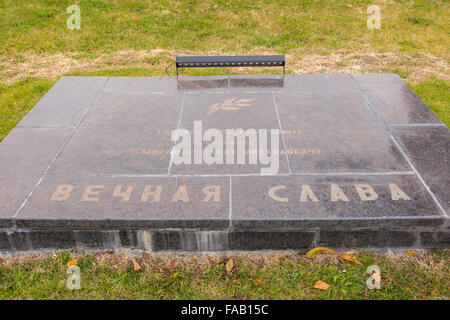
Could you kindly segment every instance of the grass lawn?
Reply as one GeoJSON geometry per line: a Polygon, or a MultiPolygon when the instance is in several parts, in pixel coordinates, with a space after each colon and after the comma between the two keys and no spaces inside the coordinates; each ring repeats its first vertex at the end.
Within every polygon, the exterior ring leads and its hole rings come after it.
{"type": "Polygon", "coordinates": [[[228,257],[158,257],[147,255],[134,256],[124,253],[103,253],[84,255],[76,255],[70,252],[62,252],[53,255],[22,258],[8,258],[0,259],[0,299],[446,299],[450,299],[449,279],[449,250],[437,250],[433,251],[414,252],[415,256],[404,254],[389,255],[372,253],[364,251],[355,256],[361,265],[339,259],[336,255],[320,254],[310,260],[302,253],[280,254],[234,255],[232,268],[227,270],[228,257]],[[81,273],[81,290],[66,289],[67,273],[67,263],[76,257],[81,273]],[[365,272],[370,265],[380,266],[381,288],[369,290],[365,284],[369,275],[365,272]],[[312,287],[319,279],[331,286],[326,290],[320,290],[312,287]],[[137,272],[132,262],[133,258],[140,268],[137,272]]]}
{"type": "Polygon", "coordinates": [[[23,52],[44,53],[77,52],[79,57],[95,58],[102,52],[111,52],[123,50],[142,50],[163,49],[228,52],[262,50],[286,52],[299,49],[304,53],[319,53],[328,54],[343,50],[349,53],[360,52],[369,48],[376,52],[387,52],[404,51],[410,53],[427,53],[441,57],[449,53],[448,43],[449,1],[431,0],[392,0],[388,1],[372,0],[331,1],[327,0],[304,1],[292,0],[271,1],[267,0],[164,0],[156,1],[134,0],[32,0],[28,1],[0,0],[1,13],[0,26],[2,31],[0,40],[3,44],[0,54],[19,55],[23,52]],[[372,4],[379,5],[382,13],[382,30],[368,30],[366,26],[367,7],[372,4]],[[66,28],[67,13],[65,8],[76,3],[81,9],[81,30],[71,30],[66,28]]]}

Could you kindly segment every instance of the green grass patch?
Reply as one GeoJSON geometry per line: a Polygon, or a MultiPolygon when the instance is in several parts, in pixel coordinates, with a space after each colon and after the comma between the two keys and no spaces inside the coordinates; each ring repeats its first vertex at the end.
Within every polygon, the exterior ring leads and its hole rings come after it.
{"type": "Polygon", "coordinates": [[[69,52],[91,53],[96,52],[112,52],[122,50],[149,50],[157,48],[184,50],[215,50],[222,52],[265,50],[280,52],[288,52],[293,49],[308,53],[344,51],[398,51],[398,43],[409,41],[415,43],[415,48],[405,48],[410,53],[425,51],[440,57],[448,55],[450,6],[447,0],[418,0],[398,1],[387,4],[381,1],[334,1],[328,0],[306,1],[286,0],[280,1],[258,0],[158,0],[149,2],[145,0],[119,1],[95,0],[60,0],[56,1],[40,0],[26,1],[0,0],[0,54],[12,54],[20,52],[42,53],[69,52]],[[372,3],[381,7],[381,30],[368,30],[366,26],[367,8],[372,3]],[[81,29],[69,30],[65,24],[70,15],[65,10],[74,3],[81,8],[81,29]]]}
{"type": "Polygon", "coordinates": [[[409,20],[408,21],[413,24],[417,24],[426,26],[430,26],[432,23],[432,21],[428,19],[420,17],[411,17],[407,19],[409,20]]]}
{"type": "Polygon", "coordinates": [[[81,53],[79,54],[73,55],[72,58],[79,59],[87,58],[88,59],[94,59],[99,57],[101,55],[97,53],[81,53]]]}
{"type": "Polygon", "coordinates": [[[0,299],[446,299],[450,299],[448,251],[439,250],[431,252],[422,253],[415,257],[404,256],[392,259],[384,255],[363,252],[358,255],[359,265],[331,257],[309,260],[303,254],[291,255],[280,255],[241,256],[233,257],[234,268],[228,273],[225,266],[229,258],[224,257],[163,259],[146,255],[135,258],[142,269],[135,271],[131,260],[112,253],[78,256],[78,265],[81,270],[81,290],[73,290],[66,289],[66,281],[68,277],[66,263],[75,257],[70,252],[63,252],[40,259],[30,258],[23,260],[0,260],[0,299]],[[369,265],[376,265],[381,268],[381,290],[369,290],[366,285],[367,276],[366,271],[369,265]],[[325,291],[314,289],[314,283],[320,279],[331,286],[325,291]]]}
{"type": "Polygon", "coordinates": [[[450,126],[450,92],[449,83],[443,80],[438,79],[435,77],[431,77],[428,81],[422,82],[416,85],[409,84],[413,91],[425,102],[448,127],[450,126]]]}

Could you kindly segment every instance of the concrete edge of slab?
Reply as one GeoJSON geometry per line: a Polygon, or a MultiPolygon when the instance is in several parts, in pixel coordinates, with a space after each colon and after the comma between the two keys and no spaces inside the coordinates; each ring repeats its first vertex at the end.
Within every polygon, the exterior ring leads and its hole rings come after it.
{"type": "Polygon", "coordinates": [[[232,219],[225,218],[185,219],[79,219],[23,219],[17,218],[13,220],[4,219],[0,221],[0,228],[16,227],[20,229],[37,230],[59,229],[60,230],[91,230],[95,229],[107,231],[113,229],[125,230],[130,229],[176,229],[180,228],[210,230],[249,229],[263,228],[264,229],[281,229],[286,230],[304,228],[402,228],[429,227],[439,227],[447,224],[448,218],[443,216],[415,216],[393,217],[365,218],[339,218],[317,219],[232,219]]]}
{"type": "Polygon", "coordinates": [[[26,230],[0,231],[0,251],[9,253],[38,250],[80,249],[86,248],[105,249],[115,249],[126,248],[139,249],[151,252],[164,252],[169,251],[192,252],[275,250],[304,250],[319,246],[324,246],[336,248],[413,248],[448,248],[450,244],[450,228],[410,230],[405,229],[369,228],[331,229],[308,228],[310,229],[274,230],[241,230],[207,231],[187,229],[169,229],[165,230],[151,229],[107,230],[48,230],[32,231],[26,230]]]}

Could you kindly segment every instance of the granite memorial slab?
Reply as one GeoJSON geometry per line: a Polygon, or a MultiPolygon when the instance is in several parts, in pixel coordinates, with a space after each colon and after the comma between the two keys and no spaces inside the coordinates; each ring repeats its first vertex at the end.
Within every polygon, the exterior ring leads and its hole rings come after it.
{"type": "Polygon", "coordinates": [[[28,114],[23,120],[19,122],[18,126],[33,127],[39,127],[46,126],[67,127],[71,128],[75,126],[92,103],[96,96],[102,89],[106,82],[108,77],[91,77],[87,78],[77,77],[63,77],[57,82],[28,114]]]}
{"type": "Polygon", "coordinates": [[[19,209],[32,191],[52,162],[55,156],[61,149],[69,133],[69,129],[23,128],[15,128],[10,133],[1,143],[0,152],[0,162],[1,166],[0,175],[0,226],[12,226],[19,209]]]}
{"type": "Polygon", "coordinates": [[[396,225],[394,218],[407,219],[413,218],[432,219],[440,221],[442,214],[438,206],[416,176],[409,175],[384,175],[362,176],[355,175],[335,176],[296,176],[274,177],[232,177],[233,223],[236,227],[249,228],[253,226],[269,228],[277,226],[286,228],[293,227],[313,226],[317,227],[327,222],[334,223],[338,228],[340,219],[349,222],[354,222],[361,227],[361,221],[366,221],[366,227],[373,227],[377,225],[377,218],[394,219],[390,222],[392,227],[396,225]]]}
{"type": "Polygon", "coordinates": [[[177,119],[180,113],[183,97],[179,95],[160,94],[147,96],[139,95],[109,94],[103,93],[98,95],[96,100],[69,142],[49,172],[56,175],[118,174],[166,174],[169,166],[171,149],[173,145],[170,139],[172,130],[177,129],[177,119]]]}
{"type": "Polygon", "coordinates": [[[450,190],[448,187],[450,184],[450,161],[448,161],[448,156],[450,152],[450,142],[448,138],[449,132],[448,127],[428,127],[410,128],[400,127],[395,129],[396,136],[398,136],[400,143],[411,160],[412,164],[427,183],[434,195],[439,199],[439,203],[443,205],[447,213],[450,208],[450,190]]]}
{"type": "Polygon", "coordinates": [[[375,116],[368,110],[364,99],[357,90],[343,92],[325,92],[318,94],[314,92],[298,93],[281,93],[277,95],[276,101],[282,126],[285,131],[286,148],[289,156],[290,168],[293,173],[318,172],[401,172],[410,170],[407,163],[391,140],[389,134],[376,120],[375,116]]]}
{"type": "MultiPolygon", "coordinates": [[[[249,129],[262,130],[280,129],[276,110],[271,93],[234,93],[196,93],[186,94],[182,115],[179,127],[193,132],[195,123],[201,121],[202,128],[202,132],[214,127],[224,133],[227,129],[241,129],[245,131],[249,129]]],[[[178,174],[240,174],[260,173],[261,164],[251,164],[249,160],[249,152],[257,153],[256,145],[253,149],[249,143],[245,143],[246,163],[242,164],[237,163],[237,159],[231,164],[207,164],[197,165],[187,164],[172,166],[171,173],[178,174]]],[[[279,173],[288,173],[287,157],[283,149],[281,150],[279,158],[279,173]]],[[[230,143],[233,148],[239,143],[244,143],[236,140],[230,143]]],[[[228,141],[223,142],[224,148],[223,153],[225,156],[228,141]]],[[[202,148],[206,147],[209,142],[204,142],[202,148]]],[[[194,144],[194,140],[191,143],[193,150],[194,144]]]]}
{"type": "Polygon", "coordinates": [[[391,125],[396,124],[443,124],[440,120],[408,86],[401,79],[397,74],[373,74],[365,75],[354,75],[355,80],[373,108],[385,122],[391,125]]]}
{"type": "Polygon", "coordinates": [[[102,248],[131,247],[149,250],[213,251],[230,250],[305,249],[319,245],[335,247],[449,247],[449,170],[448,157],[450,137],[449,130],[398,76],[389,74],[306,74],[306,75],[182,77],[62,77],[0,144],[0,251],[14,251],[79,247],[102,248]]]}
{"type": "Polygon", "coordinates": [[[92,225],[107,227],[115,221],[114,225],[139,226],[150,228],[160,227],[175,228],[224,228],[228,227],[229,210],[230,182],[228,177],[153,177],[149,178],[109,177],[94,176],[88,177],[56,177],[49,175],[41,184],[39,189],[32,195],[30,200],[33,204],[22,211],[19,219],[21,226],[47,228],[49,220],[52,226],[59,220],[59,228],[71,228],[76,225],[81,227],[92,225]]]}

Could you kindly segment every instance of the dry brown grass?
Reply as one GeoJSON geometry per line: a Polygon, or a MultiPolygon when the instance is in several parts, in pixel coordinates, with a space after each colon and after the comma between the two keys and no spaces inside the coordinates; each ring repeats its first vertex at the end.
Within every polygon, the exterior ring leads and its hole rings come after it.
{"type": "MultiPolygon", "coordinates": [[[[67,251],[22,252],[18,254],[14,254],[0,255],[0,265],[9,266],[20,265],[32,261],[36,262],[44,260],[48,258],[57,258],[59,252],[68,252],[70,255],[70,259],[80,259],[89,255],[93,257],[96,264],[100,265],[106,262],[111,262],[119,268],[129,265],[133,259],[139,262],[146,262],[157,261],[165,265],[173,267],[184,265],[192,265],[203,266],[220,264],[230,259],[240,259],[245,260],[253,265],[261,267],[265,265],[276,264],[282,261],[293,261],[300,258],[306,261],[313,261],[324,264],[342,262],[336,254],[326,253],[320,253],[311,259],[306,257],[305,252],[288,250],[278,251],[274,250],[256,251],[241,251],[207,252],[202,253],[190,252],[149,252],[136,249],[127,249],[106,250],[92,250],[74,249],[67,251]]],[[[412,250],[414,255],[408,254],[407,250],[387,250],[370,252],[366,250],[354,250],[352,256],[357,257],[360,255],[370,254],[377,257],[383,257],[395,264],[411,262],[413,261],[418,263],[425,268],[431,268],[437,270],[442,270],[445,265],[442,261],[438,264],[433,264],[433,254],[431,250],[423,249],[412,250]]],[[[450,252],[450,249],[445,249],[446,252],[450,252]]]]}
{"type": "MultiPolygon", "coordinates": [[[[77,72],[90,72],[107,69],[134,68],[154,68],[159,75],[165,75],[164,71],[166,66],[171,62],[169,58],[177,55],[213,55],[218,53],[214,51],[205,52],[199,51],[182,52],[159,49],[149,51],[136,51],[130,50],[122,51],[112,54],[102,54],[95,58],[74,58],[75,53],[39,54],[23,54],[18,58],[14,56],[8,56],[0,57],[0,69],[2,74],[0,81],[10,84],[27,77],[54,79],[62,75],[77,72]]],[[[329,55],[321,55],[317,54],[307,55],[292,53],[287,55],[287,72],[296,74],[307,73],[353,73],[376,72],[400,72],[408,82],[415,84],[426,80],[433,75],[446,81],[450,81],[450,72],[449,63],[444,59],[427,54],[414,56],[391,53],[375,53],[368,52],[351,54],[337,53],[329,55]]],[[[253,52],[250,54],[267,54],[272,52],[253,52]]]]}

